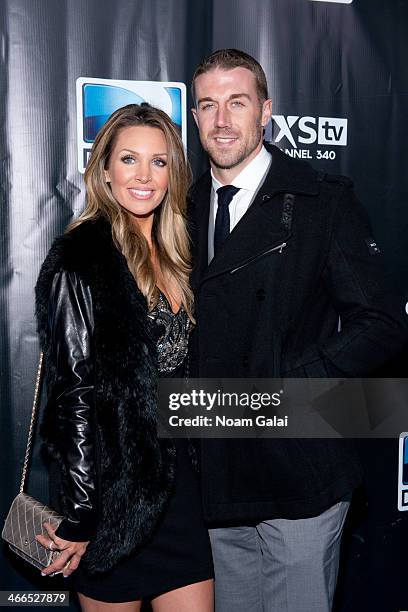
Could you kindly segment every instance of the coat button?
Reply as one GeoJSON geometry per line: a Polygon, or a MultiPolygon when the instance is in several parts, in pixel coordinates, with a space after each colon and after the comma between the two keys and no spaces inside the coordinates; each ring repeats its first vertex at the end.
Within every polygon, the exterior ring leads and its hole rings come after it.
{"type": "Polygon", "coordinates": [[[256,292],[256,296],[257,300],[262,301],[265,299],[265,290],[263,289],[258,289],[256,292]]]}
{"type": "Polygon", "coordinates": [[[247,367],[249,364],[249,360],[248,356],[244,356],[242,360],[242,363],[243,367],[247,367]]]}

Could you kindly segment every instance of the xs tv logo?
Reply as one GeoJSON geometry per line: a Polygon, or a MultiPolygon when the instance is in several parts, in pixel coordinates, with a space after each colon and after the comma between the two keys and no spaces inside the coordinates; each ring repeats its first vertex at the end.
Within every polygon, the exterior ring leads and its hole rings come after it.
{"type": "Polygon", "coordinates": [[[317,118],[309,116],[292,116],[274,115],[273,118],[274,123],[272,140],[277,144],[284,138],[291,144],[293,148],[297,149],[299,145],[311,145],[315,143],[319,145],[332,146],[347,146],[347,128],[348,120],[344,118],[322,117],[317,118]]]}

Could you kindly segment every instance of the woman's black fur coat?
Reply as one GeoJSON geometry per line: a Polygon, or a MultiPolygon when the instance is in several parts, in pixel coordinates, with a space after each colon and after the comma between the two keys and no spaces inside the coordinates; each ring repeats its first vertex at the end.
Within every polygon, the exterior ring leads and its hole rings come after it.
{"type": "MultiPolygon", "coordinates": [[[[49,320],[49,300],[55,275],[62,270],[72,273],[90,289],[93,326],[91,331],[93,342],[92,368],[94,380],[93,397],[93,415],[95,432],[96,484],[98,502],[96,532],[82,560],[90,573],[105,571],[111,568],[120,560],[148,541],[167,503],[174,479],[175,450],[172,441],[158,439],[156,429],[157,373],[155,344],[149,332],[146,300],[139,290],[123,256],[114,245],[109,224],[101,218],[96,221],[86,222],[56,240],[43,264],[36,288],[36,311],[41,345],[44,352],[48,399],[42,430],[49,454],[59,465],[63,479],[67,477],[67,467],[59,451],[59,436],[63,435],[66,416],[57,411],[56,390],[61,384],[61,372],[57,372],[49,320]]],[[[62,511],[67,501],[62,493],[61,505],[62,511]]],[[[73,429],[65,424],[65,437],[73,429]]]]}

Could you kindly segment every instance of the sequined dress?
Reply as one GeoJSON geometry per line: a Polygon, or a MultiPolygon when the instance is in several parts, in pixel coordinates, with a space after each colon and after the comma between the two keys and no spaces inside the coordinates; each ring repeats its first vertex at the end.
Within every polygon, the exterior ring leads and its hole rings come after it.
{"type": "Polygon", "coordinates": [[[151,321],[155,323],[153,327],[153,332],[156,337],[156,341],[158,357],[158,369],[161,376],[183,377],[186,373],[185,371],[187,359],[189,336],[192,330],[193,325],[182,306],[175,315],[172,311],[168,299],[160,290],[158,303],[148,316],[151,321]]]}
{"type": "MultiPolygon", "coordinates": [[[[73,587],[80,593],[97,600],[114,603],[143,599],[148,600],[162,593],[214,577],[209,537],[202,518],[202,508],[197,475],[193,471],[187,440],[175,440],[177,456],[175,485],[168,507],[150,543],[141,550],[122,562],[111,571],[102,575],[90,576],[79,568],[72,576],[73,587]]],[[[188,366],[188,343],[192,324],[182,306],[175,315],[164,293],[160,293],[158,304],[149,314],[158,351],[159,376],[184,377],[188,366]]]]}

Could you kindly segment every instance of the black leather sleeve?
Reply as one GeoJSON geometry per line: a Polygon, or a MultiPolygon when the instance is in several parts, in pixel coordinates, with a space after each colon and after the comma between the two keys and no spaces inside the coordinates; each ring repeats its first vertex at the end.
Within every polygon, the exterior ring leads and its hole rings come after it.
{"type": "Polygon", "coordinates": [[[97,518],[96,463],[96,427],[93,400],[94,384],[93,349],[92,345],[93,327],[92,298],[90,290],[79,276],[72,272],[61,271],[55,275],[49,302],[49,327],[51,335],[52,358],[57,370],[57,379],[52,392],[51,404],[49,408],[56,411],[57,430],[55,440],[59,455],[61,475],[60,482],[61,507],[65,517],[56,533],[61,538],[72,541],[88,541],[95,535],[97,518]]]}

